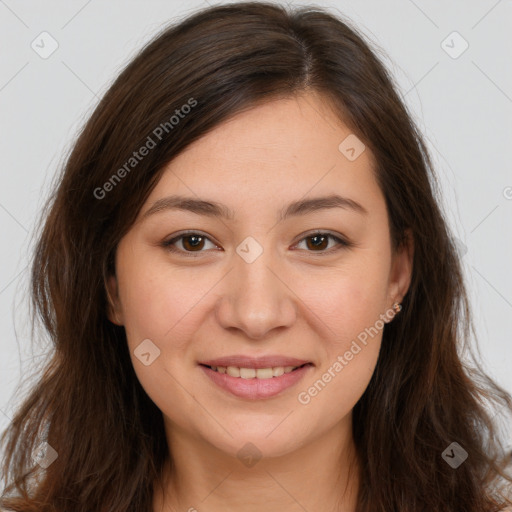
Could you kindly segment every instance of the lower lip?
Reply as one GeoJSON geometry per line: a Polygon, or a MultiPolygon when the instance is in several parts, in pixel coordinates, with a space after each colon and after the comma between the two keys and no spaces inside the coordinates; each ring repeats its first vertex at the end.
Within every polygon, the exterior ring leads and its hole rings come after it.
{"type": "Polygon", "coordinates": [[[226,373],[222,374],[206,366],[200,365],[200,367],[211,380],[220,387],[238,397],[250,399],[263,399],[272,397],[291,387],[299,382],[312,367],[312,365],[308,364],[289,373],[267,379],[259,379],[255,378],[249,379],[244,379],[240,377],[232,377],[226,373]]]}

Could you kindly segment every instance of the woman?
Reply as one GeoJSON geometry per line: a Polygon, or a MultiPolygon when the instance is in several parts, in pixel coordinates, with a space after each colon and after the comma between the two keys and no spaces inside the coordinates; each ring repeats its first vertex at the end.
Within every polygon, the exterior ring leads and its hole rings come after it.
{"type": "Polygon", "coordinates": [[[318,511],[498,511],[511,504],[503,448],[483,399],[510,411],[512,398],[478,368],[458,356],[468,343],[473,324],[456,249],[434,194],[436,184],[426,147],[382,64],[353,27],[319,8],[286,9],[272,4],[250,2],[208,8],[165,30],[136,56],[106,93],[76,142],[48,208],[32,267],[33,302],[56,347],[44,374],[4,435],[6,492],[0,506],[11,511],[313,510],[318,511]]]}

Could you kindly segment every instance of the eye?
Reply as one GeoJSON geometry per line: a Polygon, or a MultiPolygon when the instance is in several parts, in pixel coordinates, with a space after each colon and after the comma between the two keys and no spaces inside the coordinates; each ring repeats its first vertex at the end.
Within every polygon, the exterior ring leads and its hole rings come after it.
{"type": "Polygon", "coordinates": [[[339,237],[327,232],[323,232],[317,231],[317,232],[310,234],[302,239],[299,243],[305,242],[307,248],[320,249],[320,250],[307,251],[310,252],[317,252],[321,255],[331,253],[344,247],[351,247],[353,244],[339,237]],[[324,250],[329,244],[328,239],[337,241],[337,247],[332,251],[332,245],[329,251],[324,250]]]}
{"type": "MultiPolygon", "coordinates": [[[[179,252],[187,256],[195,257],[199,255],[193,253],[200,253],[205,246],[206,241],[217,247],[207,236],[197,232],[186,232],[174,237],[169,240],[163,242],[162,246],[171,252],[175,253],[179,252]],[[183,248],[178,248],[174,245],[178,242],[181,242],[183,248]]],[[[345,247],[353,247],[352,243],[330,233],[318,231],[301,239],[299,243],[306,242],[306,247],[316,249],[308,252],[317,252],[321,254],[330,253],[345,247]],[[333,240],[337,242],[337,246],[333,251],[331,246],[330,250],[326,251],[326,241],[329,246],[328,240],[333,240]]]]}
{"type": "Polygon", "coordinates": [[[187,256],[197,257],[195,253],[205,252],[200,250],[204,248],[205,242],[207,240],[215,247],[217,246],[211,242],[209,238],[197,232],[185,232],[169,240],[162,243],[162,246],[171,252],[179,252],[187,256]],[[177,241],[181,242],[183,249],[179,249],[175,247],[177,241]]]}

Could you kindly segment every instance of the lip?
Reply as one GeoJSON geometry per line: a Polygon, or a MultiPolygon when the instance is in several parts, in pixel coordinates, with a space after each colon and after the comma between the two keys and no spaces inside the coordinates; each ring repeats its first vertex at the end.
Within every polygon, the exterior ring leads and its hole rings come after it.
{"type": "Polygon", "coordinates": [[[257,357],[253,357],[242,355],[233,355],[214,359],[200,361],[198,364],[210,366],[221,366],[225,367],[232,366],[242,368],[250,368],[257,369],[285,366],[301,366],[307,363],[313,364],[312,362],[295,358],[277,355],[266,355],[257,357]]]}
{"type": "Polygon", "coordinates": [[[275,396],[297,384],[314,366],[311,364],[307,364],[289,373],[267,379],[246,379],[239,377],[232,377],[226,373],[222,374],[200,363],[201,369],[211,381],[224,390],[238,397],[253,400],[270,398],[275,396]]]}

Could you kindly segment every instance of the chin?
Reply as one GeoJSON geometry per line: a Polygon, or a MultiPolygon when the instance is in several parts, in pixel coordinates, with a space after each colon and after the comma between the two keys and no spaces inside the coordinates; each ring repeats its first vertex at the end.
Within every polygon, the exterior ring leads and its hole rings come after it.
{"type": "Polygon", "coordinates": [[[229,455],[238,459],[249,468],[252,461],[263,458],[274,458],[284,456],[292,452],[301,448],[303,444],[297,437],[287,429],[283,429],[283,433],[278,433],[276,429],[273,433],[272,431],[279,422],[265,431],[261,430],[257,431],[252,430],[248,431],[240,430],[235,434],[226,425],[227,430],[233,433],[233,438],[227,434],[220,439],[209,439],[208,442],[213,445],[219,450],[229,455]]]}

